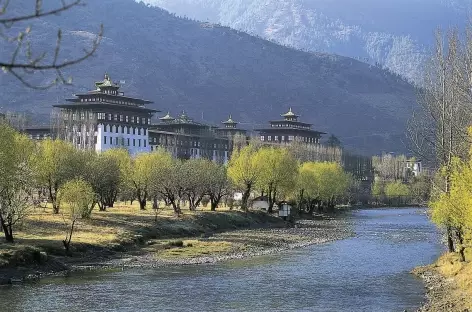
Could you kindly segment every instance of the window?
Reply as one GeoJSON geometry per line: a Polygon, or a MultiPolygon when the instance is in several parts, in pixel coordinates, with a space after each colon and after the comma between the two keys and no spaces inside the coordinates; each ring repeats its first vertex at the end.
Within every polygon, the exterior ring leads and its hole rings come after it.
{"type": "Polygon", "coordinates": [[[267,140],[270,141],[272,140],[272,136],[267,136],[267,140]]]}
{"type": "Polygon", "coordinates": [[[151,119],[149,117],[147,120],[148,125],[149,124],[151,124],[151,119]]]}
{"type": "Polygon", "coordinates": [[[117,126],[115,126],[115,132],[118,133],[119,133],[119,127],[117,126]]]}
{"type": "Polygon", "coordinates": [[[130,146],[130,139],[128,137],[127,142],[127,146],[130,146]]]}
{"type": "Polygon", "coordinates": [[[135,122],[135,118],[133,115],[131,118],[131,122],[134,123],[135,122]]]}
{"type": "Polygon", "coordinates": [[[120,144],[118,142],[118,137],[115,137],[115,145],[116,145],[120,144]]]}
{"type": "Polygon", "coordinates": [[[265,141],[265,136],[262,136],[260,137],[261,141],[265,141]]]}
{"type": "Polygon", "coordinates": [[[138,139],[138,147],[141,147],[141,139],[138,139]]]}
{"type": "Polygon", "coordinates": [[[121,128],[121,133],[125,134],[123,133],[125,133],[125,128],[123,125],[121,128]]]}
{"type": "Polygon", "coordinates": [[[138,135],[141,135],[141,130],[142,129],[138,128],[138,135]]]}
{"type": "Polygon", "coordinates": [[[281,140],[284,141],[285,141],[285,136],[281,136],[281,140]]]}
{"type": "Polygon", "coordinates": [[[146,140],[143,140],[144,147],[147,147],[146,140]]]}
{"type": "Polygon", "coordinates": [[[123,138],[121,138],[121,145],[124,146],[125,146],[125,139],[123,138]]]}
{"type": "Polygon", "coordinates": [[[133,146],[137,146],[135,144],[135,139],[133,139],[133,146]]]}
{"type": "Polygon", "coordinates": [[[137,134],[135,133],[136,131],[134,130],[136,130],[133,126],[133,132],[132,130],[133,134],[133,135],[137,134]]]}
{"type": "Polygon", "coordinates": [[[146,135],[146,131],[147,133],[146,129],[143,129],[143,135],[146,135]]]}
{"type": "Polygon", "coordinates": [[[120,122],[124,121],[123,120],[123,115],[120,115],[120,122]]]}
{"type": "Polygon", "coordinates": [[[118,121],[118,114],[114,114],[114,121],[118,121]]]}
{"type": "Polygon", "coordinates": [[[146,118],[143,117],[141,120],[142,120],[142,124],[146,124],[146,118]]]}
{"type": "Polygon", "coordinates": [[[129,116],[125,116],[125,121],[128,122],[129,122],[129,116]]]}
{"type": "Polygon", "coordinates": [[[107,143],[107,138],[108,137],[104,136],[104,145],[108,144],[107,143]]]}
{"type": "Polygon", "coordinates": [[[100,120],[104,120],[105,118],[105,113],[98,113],[98,119],[100,120]]]}
{"type": "Polygon", "coordinates": [[[288,140],[291,141],[295,140],[294,139],[294,136],[288,136],[288,140]]]}

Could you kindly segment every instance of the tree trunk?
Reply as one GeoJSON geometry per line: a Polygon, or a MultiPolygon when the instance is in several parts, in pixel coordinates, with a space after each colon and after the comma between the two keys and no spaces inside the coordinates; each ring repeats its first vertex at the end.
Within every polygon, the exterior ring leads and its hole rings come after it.
{"type": "Polygon", "coordinates": [[[246,184],[246,188],[243,194],[242,198],[241,209],[245,211],[249,210],[248,209],[248,201],[250,194],[252,186],[252,184],[248,183],[250,184],[246,184]]]}
{"type": "Polygon", "coordinates": [[[49,190],[49,197],[53,206],[53,213],[55,214],[59,214],[60,209],[59,204],[57,201],[57,196],[56,198],[57,190],[57,185],[54,185],[54,192],[53,190],[53,186],[51,181],[49,181],[48,192],[49,190]]]}
{"type": "Polygon", "coordinates": [[[147,204],[146,198],[142,198],[144,199],[139,199],[140,209],[141,210],[146,210],[146,202],[147,204]]]}
{"type": "Polygon", "coordinates": [[[448,250],[449,252],[453,252],[455,251],[453,237],[453,232],[451,227],[449,225],[447,228],[447,240],[448,250]]]}
{"type": "Polygon", "coordinates": [[[210,195],[211,212],[212,211],[216,211],[216,209],[221,200],[222,196],[220,195],[210,195]]]}
{"type": "Polygon", "coordinates": [[[459,242],[458,250],[458,254],[459,252],[461,262],[465,262],[466,261],[465,256],[465,252],[464,239],[462,234],[462,230],[461,229],[457,229],[456,232],[457,238],[459,242]]]}
{"type": "Polygon", "coordinates": [[[13,233],[11,225],[7,224],[3,218],[3,217],[0,216],[0,221],[5,237],[6,242],[11,243],[13,243],[14,242],[13,233]]]}
{"type": "Polygon", "coordinates": [[[147,193],[145,190],[144,192],[140,189],[138,189],[137,192],[138,201],[140,206],[140,210],[145,210],[146,208],[147,197],[147,193]]]}
{"type": "Polygon", "coordinates": [[[268,213],[272,214],[273,212],[273,208],[275,203],[276,197],[276,192],[277,194],[276,188],[272,186],[272,183],[269,187],[269,197],[268,195],[269,204],[268,213]]]}
{"type": "Polygon", "coordinates": [[[74,227],[76,220],[73,220],[71,226],[69,233],[67,234],[65,239],[63,240],[63,244],[67,255],[69,255],[70,247],[71,240],[74,229],[74,227]]]}

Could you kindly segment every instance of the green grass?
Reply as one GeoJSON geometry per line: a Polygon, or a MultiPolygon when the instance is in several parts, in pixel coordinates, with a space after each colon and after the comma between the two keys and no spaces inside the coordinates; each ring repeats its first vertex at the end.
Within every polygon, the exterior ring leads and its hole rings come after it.
{"type": "Polygon", "coordinates": [[[185,240],[182,247],[174,247],[169,249],[165,249],[155,255],[164,258],[193,258],[207,255],[226,254],[232,251],[240,250],[241,246],[240,245],[225,241],[211,241],[189,240],[185,240]]]}

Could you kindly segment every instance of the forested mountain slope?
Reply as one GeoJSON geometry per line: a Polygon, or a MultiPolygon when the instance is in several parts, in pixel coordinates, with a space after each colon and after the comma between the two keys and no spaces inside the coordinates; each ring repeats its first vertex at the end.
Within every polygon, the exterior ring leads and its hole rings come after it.
{"type": "MultiPolygon", "coordinates": [[[[51,50],[58,26],[64,30],[62,55],[70,57],[78,53],[98,30],[100,22],[105,25],[104,39],[96,56],[66,71],[74,78],[74,86],[58,86],[46,91],[30,90],[8,75],[0,74],[0,85],[3,110],[26,110],[34,113],[36,117],[48,115],[52,105],[75,93],[91,90],[94,81],[101,79],[106,71],[115,80],[125,80],[122,90],[127,94],[154,100],[152,107],[175,114],[184,109],[193,117],[217,124],[230,113],[248,129],[256,128],[277,117],[291,106],[305,121],[314,123],[314,129],[338,135],[346,145],[367,153],[400,150],[404,146],[397,141],[404,131],[404,125],[415,103],[415,93],[413,87],[398,77],[378,68],[346,57],[297,51],[224,27],[178,18],[160,9],[148,7],[130,0],[103,0],[99,1],[87,1],[88,5],[58,16],[54,16],[33,25],[34,51],[51,50]]],[[[16,10],[25,10],[25,4],[12,3],[16,10]]],[[[8,52],[3,48],[0,52],[4,55],[8,52]]],[[[48,78],[36,75],[39,80],[48,78]]]]}
{"type": "Polygon", "coordinates": [[[162,7],[181,16],[187,16],[195,19],[217,23],[264,37],[280,43],[311,51],[334,53],[359,59],[373,64],[378,63],[413,80],[420,80],[420,70],[433,39],[433,33],[438,27],[465,26],[471,11],[472,0],[292,0],[144,0],[144,2],[162,7]]]}

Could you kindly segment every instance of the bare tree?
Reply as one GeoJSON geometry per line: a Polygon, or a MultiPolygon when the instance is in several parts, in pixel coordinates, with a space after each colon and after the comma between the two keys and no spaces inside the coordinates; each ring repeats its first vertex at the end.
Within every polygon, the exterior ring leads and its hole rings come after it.
{"type": "Polygon", "coordinates": [[[43,0],[36,0],[31,4],[32,8],[29,12],[17,14],[11,8],[11,0],[0,0],[0,37],[3,41],[2,49],[10,52],[6,55],[2,55],[0,59],[0,67],[4,72],[12,75],[22,83],[28,87],[36,89],[46,89],[58,83],[70,84],[72,79],[64,77],[63,69],[81,62],[93,55],[96,51],[101,41],[103,32],[103,25],[100,26],[99,32],[92,41],[90,47],[84,48],[80,56],[70,59],[61,55],[61,49],[63,38],[62,30],[58,28],[56,42],[52,51],[44,51],[38,52],[33,50],[30,39],[32,32],[32,28],[31,23],[49,16],[56,15],[69,10],[77,6],[84,5],[83,0],[58,0],[57,6],[51,9],[43,9],[43,0]],[[37,72],[54,72],[55,78],[52,82],[42,85],[37,85],[29,81],[28,76],[37,72]],[[13,26],[19,25],[23,30],[19,32],[13,26]]]}
{"type": "MultiPolygon", "coordinates": [[[[431,164],[437,169],[443,168],[444,176],[440,183],[434,183],[439,192],[449,193],[450,185],[450,176],[453,157],[463,158],[467,156],[468,148],[468,141],[467,128],[471,122],[472,95],[471,90],[472,83],[471,79],[472,67],[472,38],[470,29],[467,33],[467,39],[465,43],[460,41],[458,31],[453,29],[445,38],[441,31],[437,31],[435,49],[434,53],[425,71],[424,86],[419,92],[418,100],[419,108],[413,115],[408,124],[407,133],[411,143],[412,151],[417,155],[431,164]]],[[[446,224],[449,251],[454,251],[454,236],[457,230],[446,224]]]]}

